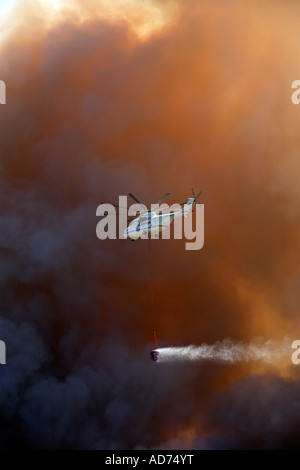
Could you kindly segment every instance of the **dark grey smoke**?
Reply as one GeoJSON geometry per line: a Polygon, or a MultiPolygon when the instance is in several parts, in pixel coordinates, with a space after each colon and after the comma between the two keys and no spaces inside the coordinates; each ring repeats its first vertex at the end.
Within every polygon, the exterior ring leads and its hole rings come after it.
{"type": "Polygon", "coordinates": [[[293,378],[289,380],[274,376],[267,377],[261,376],[250,377],[236,384],[228,393],[224,393],[218,396],[212,407],[213,411],[210,416],[216,426],[227,437],[213,440],[215,446],[226,448],[283,449],[299,449],[300,408],[299,395],[300,390],[299,373],[295,373],[293,378]]]}
{"type": "Polygon", "coordinates": [[[0,367],[0,449],[87,449],[180,448],[272,448],[299,445],[299,381],[263,377],[247,378],[232,389],[232,382],[246,372],[241,366],[210,364],[153,364],[148,357],[153,319],[150,313],[148,247],[140,243],[100,242],[96,237],[96,206],[103,201],[116,203],[118,195],[133,192],[147,204],[155,202],[168,190],[177,203],[188,197],[191,185],[203,192],[207,209],[205,249],[197,254],[184,252],[184,243],[160,241],[152,249],[160,346],[213,343],[228,336],[245,342],[254,336],[249,327],[260,329],[260,313],[249,318],[249,300],[236,297],[236,280],[246,280],[255,293],[261,288],[270,306],[282,303],[291,319],[297,318],[297,264],[294,252],[297,228],[294,216],[287,217],[278,200],[294,209],[293,198],[278,174],[281,190],[270,172],[294,144],[286,140],[290,129],[278,133],[282,120],[271,120],[283,103],[277,101],[282,82],[276,82],[270,94],[264,92],[277,75],[284,81],[282,62],[267,63],[265,55],[253,59],[254,44],[264,42],[252,34],[252,20],[243,30],[227,27],[223,10],[217,22],[214,8],[207,19],[196,1],[193,8],[185,10],[178,25],[142,43],[126,24],[94,20],[78,25],[69,20],[47,32],[41,24],[41,35],[33,39],[30,23],[7,39],[0,63],[8,89],[6,106],[0,108],[0,338],[7,344],[7,365],[0,367]],[[266,76],[254,75],[253,70],[265,71],[266,76]],[[220,396],[215,391],[224,388],[229,391],[220,396]],[[269,119],[273,123],[269,131],[264,126],[269,119]],[[212,40],[212,30],[219,41],[212,40]]]}

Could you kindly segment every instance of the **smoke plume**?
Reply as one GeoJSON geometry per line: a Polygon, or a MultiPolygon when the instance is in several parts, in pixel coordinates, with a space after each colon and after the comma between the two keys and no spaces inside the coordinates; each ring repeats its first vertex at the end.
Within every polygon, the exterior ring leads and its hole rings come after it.
{"type": "Polygon", "coordinates": [[[300,445],[299,375],[296,367],[282,360],[267,362],[284,336],[299,340],[300,227],[299,222],[299,129],[300,109],[291,103],[290,83],[300,77],[299,3],[294,1],[252,0],[199,0],[67,1],[20,0],[0,36],[0,79],[6,82],[6,105],[0,105],[0,340],[6,341],[6,365],[0,365],[0,449],[117,449],[186,447],[193,448],[277,448],[300,445]],[[132,193],[148,207],[170,191],[169,204],[181,203],[191,196],[191,188],[202,193],[199,201],[205,205],[204,249],[191,253],[184,249],[185,240],[151,240],[152,279],[148,271],[148,241],[98,240],[96,209],[101,202],[118,203],[118,196],[132,193]],[[161,345],[173,344],[176,350],[161,350],[161,363],[155,364],[149,356],[153,322],[161,345]],[[151,311],[150,280],[153,284],[155,319],[151,311]],[[200,348],[176,349],[183,344],[201,344],[200,348]],[[234,343],[215,343],[225,337],[235,338],[234,343]],[[180,359],[200,355],[198,362],[180,359]],[[260,346],[251,340],[261,336],[260,346]],[[264,360],[246,360],[261,355],[264,360]]]}

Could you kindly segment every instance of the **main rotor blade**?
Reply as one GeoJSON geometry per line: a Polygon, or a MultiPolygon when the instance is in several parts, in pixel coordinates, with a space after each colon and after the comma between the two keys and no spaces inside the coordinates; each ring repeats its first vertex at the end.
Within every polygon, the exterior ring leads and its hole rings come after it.
{"type": "Polygon", "coordinates": [[[193,188],[192,189],[192,193],[194,200],[195,198],[195,196],[193,188]]]}
{"type": "Polygon", "coordinates": [[[159,199],[161,200],[157,202],[159,203],[156,203],[152,209],[152,211],[156,211],[157,209],[163,201],[164,199],[170,195],[170,193],[166,193],[163,197],[164,198],[159,199]]]}
{"type": "Polygon", "coordinates": [[[139,200],[131,193],[127,194],[135,201],[139,204],[141,204],[139,200]]]}
{"type": "Polygon", "coordinates": [[[143,208],[143,209],[145,213],[145,207],[146,207],[146,211],[147,211],[147,207],[144,204],[140,203],[140,201],[131,193],[129,193],[128,196],[129,196],[143,208]]]}
{"type": "Polygon", "coordinates": [[[202,193],[202,191],[198,192],[200,193],[194,198],[197,199],[202,193]]]}
{"type": "Polygon", "coordinates": [[[167,198],[170,194],[169,192],[167,193],[158,201],[156,205],[160,205],[163,200],[167,198]]]}
{"type": "Polygon", "coordinates": [[[119,209],[123,209],[127,211],[129,209],[118,205],[109,203],[101,202],[100,206],[101,205],[104,204],[108,204],[113,206],[114,207],[119,209]]]}

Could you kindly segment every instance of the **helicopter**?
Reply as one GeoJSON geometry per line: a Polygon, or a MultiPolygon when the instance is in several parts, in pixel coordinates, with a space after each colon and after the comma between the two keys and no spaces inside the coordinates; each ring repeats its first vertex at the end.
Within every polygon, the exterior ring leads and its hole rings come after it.
{"type": "MultiPolygon", "coordinates": [[[[201,190],[196,197],[193,188],[192,191],[192,197],[188,198],[184,203],[176,204],[178,206],[178,210],[163,212],[163,209],[158,206],[171,194],[167,192],[154,207],[150,212],[147,208],[140,213],[139,216],[133,219],[123,233],[123,237],[134,241],[143,236],[152,235],[156,238],[159,238],[159,234],[171,224],[175,217],[186,216],[193,211],[194,204],[200,204],[198,198],[202,192],[201,190]],[[182,210],[179,206],[183,206],[182,210]]],[[[127,194],[138,204],[143,208],[146,207],[131,193],[127,194]]]]}

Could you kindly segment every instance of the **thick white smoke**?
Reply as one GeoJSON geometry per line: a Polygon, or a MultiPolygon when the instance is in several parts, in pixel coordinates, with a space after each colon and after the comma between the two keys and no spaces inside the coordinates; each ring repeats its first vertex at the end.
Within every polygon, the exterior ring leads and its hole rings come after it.
{"type": "Polygon", "coordinates": [[[156,349],[159,353],[159,362],[174,361],[201,361],[208,360],[233,363],[242,361],[247,362],[253,360],[261,360],[267,362],[274,362],[288,355],[291,351],[291,341],[287,338],[280,341],[270,340],[263,343],[259,339],[255,339],[249,343],[235,342],[229,338],[211,345],[203,344],[199,346],[192,345],[184,347],[170,347],[156,349]]]}

